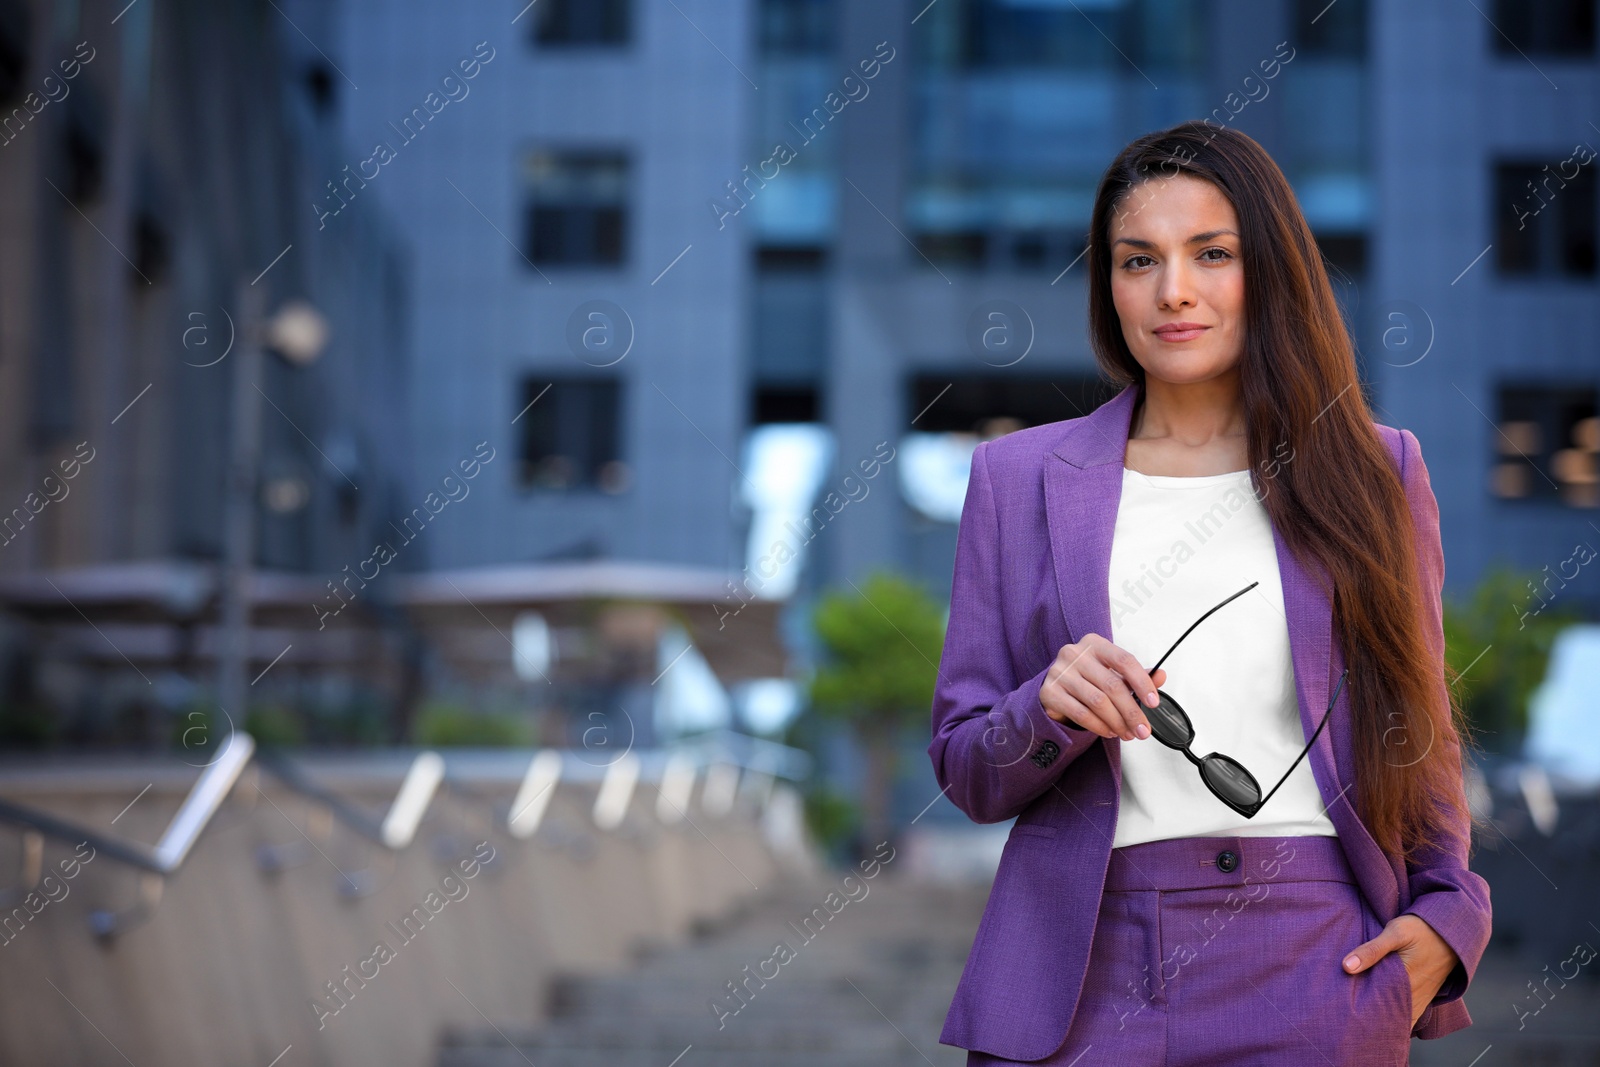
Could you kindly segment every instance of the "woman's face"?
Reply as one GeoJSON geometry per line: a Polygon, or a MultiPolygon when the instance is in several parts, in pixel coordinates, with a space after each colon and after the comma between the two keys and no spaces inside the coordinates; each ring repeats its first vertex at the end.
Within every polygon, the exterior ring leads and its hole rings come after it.
{"type": "Polygon", "coordinates": [[[1175,384],[1203,381],[1234,370],[1243,347],[1244,284],[1237,216],[1228,199],[1210,182],[1184,174],[1152,178],[1129,190],[1110,222],[1112,294],[1126,344],[1147,375],[1175,384]],[[1182,323],[1194,328],[1174,329],[1182,323]]]}

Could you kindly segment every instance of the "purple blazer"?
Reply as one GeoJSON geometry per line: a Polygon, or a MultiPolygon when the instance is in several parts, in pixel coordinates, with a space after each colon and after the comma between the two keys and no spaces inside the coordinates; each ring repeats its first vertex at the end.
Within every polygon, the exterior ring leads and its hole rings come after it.
{"type": "MultiPolygon", "coordinates": [[[[955,555],[950,616],[933,703],[930,755],[938,781],[956,805],[979,824],[1016,818],[940,1041],[1014,1060],[1040,1059],[1059,1047],[1069,1029],[1082,988],[1118,814],[1121,740],[1065,727],[1046,716],[1036,696],[1061,646],[1093,633],[1110,636],[1109,562],[1136,386],[1131,385],[1089,415],[1018,431],[980,444],[974,454],[955,555]],[[1056,838],[1053,848],[1014,847],[1019,834],[1056,838]]],[[[1355,779],[1347,685],[1308,758],[1329,816],[1366,900],[1384,924],[1403,911],[1419,916],[1438,932],[1462,960],[1412,1029],[1418,1038],[1439,1038],[1471,1024],[1463,996],[1490,936],[1491,910],[1488,883],[1468,869],[1464,847],[1438,848],[1410,865],[1381,849],[1360,820],[1350,796],[1355,779]]],[[[1326,597],[1274,528],[1299,706],[1306,737],[1312,734],[1344,664],[1326,597]]],[[[1441,658],[1437,686],[1444,689],[1442,613],[1443,561],[1437,505],[1416,437],[1406,431],[1375,424],[1395,455],[1413,518],[1429,638],[1441,658]]]]}

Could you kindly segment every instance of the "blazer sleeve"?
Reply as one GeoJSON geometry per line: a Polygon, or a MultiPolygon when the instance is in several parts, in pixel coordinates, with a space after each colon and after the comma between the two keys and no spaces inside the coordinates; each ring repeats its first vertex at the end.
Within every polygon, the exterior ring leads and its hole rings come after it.
{"type": "MultiPolygon", "coordinates": [[[[1492,914],[1488,882],[1468,868],[1469,822],[1462,818],[1449,826],[1442,826],[1434,841],[1406,864],[1412,904],[1403,911],[1423,919],[1454,950],[1460,961],[1429,1004],[1441,1004],[1461,998],[1474,975],[1490,936],[1492,914]]],[[[1445,648],[1442,621],[1442,598],[1444,570],[1438,507],[1416,437],[1403,428],[1401,474],[1415,529],[1419,572],[1422,584],[1422,619],[1438,667],[1437,684],[1441,703],[1449,698],[1443,669],[1445,648]]],[[[1453,730],[1449,737],[1441,739],[1459,760],[1461,745],[1453,730]]]]}
{"type": "MultiPolygon", "coordinates": [[[[1057,781],[1064,769],[1101,738],[1090,730],[1069,730],[1046,714],[1038,695],[1055,659],[1027,679],[1018,679],[1005,623],[1001,555],[1004,534],[987,465],[989,441],[976,448],[957,535],[948,625],[933,698],[930,755],[937,780],[955,805],[977,823],[993,823],[1012,818],[1057,781]]],[[[1009,545],[1014,551],[1048,552],[1048,543],[1009,545]]]]}

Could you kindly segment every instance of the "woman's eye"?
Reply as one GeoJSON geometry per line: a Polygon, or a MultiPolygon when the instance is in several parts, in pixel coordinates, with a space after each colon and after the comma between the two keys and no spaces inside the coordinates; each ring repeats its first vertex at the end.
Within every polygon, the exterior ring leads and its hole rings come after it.
{"type": "Polygon", "coordinates": [[[1150,259],[1150,257],[1141,254],[1131,257],[1123,264],[1124,268],[1136,269],[1144,265],[1141,261],[1150,259]]]}
{"type": "Polygon", "coordinates": [[[1231,254],[1227,250],[1220,248],[1212,248],[1205,250],[1202,254],[1203,257],[1209,257],[1211,253],[1215,252],[1220,254],[1221,258],[1210,259],[1211,262],[1220,262],[1224,259],[1231,258],[1231,254]]]}

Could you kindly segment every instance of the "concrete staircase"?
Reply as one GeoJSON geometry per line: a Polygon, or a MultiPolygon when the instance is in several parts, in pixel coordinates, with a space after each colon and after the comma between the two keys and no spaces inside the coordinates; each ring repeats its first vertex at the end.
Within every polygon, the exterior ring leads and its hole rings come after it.
{"type": "MultiPolygon", "coordinates": [[[[1492,946],[1483,958],[1466,997],[1474,1023],[1466,1029],[1437,1040],[1412,1042],[1411,1067],[1598,1067],[1600,1061],[1600,959],[1593,959],[1570,981],[1562,982],[1556,972],[1574,973],[1574,966],[1561,967],[1566,951],[1541,959],[1530,953],[1515,954],[1492,946]],[[1544,1003],[1530,991],[1529,982],[1537,986],[1544,1003]]],[[[1587,938],[1579,932],[1566,944],[1569,951],[1578,940],[1600,947],[1600,936],[1591,931],[1587,938]]]]}
{"type": "Polygon", "coordinates": [[[842,874],[769,888],[684,947],[645,953],[636,968],[621,975],[566,975],[553,982],[548,1001],[549,1023],[538,1032],[518,1031],[500,1023],[445,1032],[439,1049],[438,1067],[549,1067],[750,1067],[894,1067],[961,1067],[966,1053],[937,1043],[938,1034],[987,897],[987,887],[945,887],[895,879],[887,868],[874,879],[842,885],[842,874]],[[726,983],[742,981],[745,1000],[734,999],[726,983]],[[816,908],[828,919],[801,926],[816,908]],[[780,941],[791,948],[793,956],[774,952],[780,941]]]}

